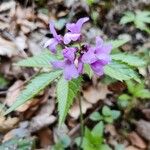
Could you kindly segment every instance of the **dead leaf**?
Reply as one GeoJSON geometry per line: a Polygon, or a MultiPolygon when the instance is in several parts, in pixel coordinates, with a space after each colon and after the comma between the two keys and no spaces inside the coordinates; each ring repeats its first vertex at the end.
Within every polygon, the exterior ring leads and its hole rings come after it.
{"type": "Polygon", "coordinates": [[[87,89],[83,91],[83,96],[86,100],[87,101],[92,104],[94,104],[98,102],[99,100],[104,99],[105,99],[107,94],[110,93],[110,92],[107,87],[107,86],[103,84],[99,84],[97,90],[95,87],[91,86],[87,89]]]}
{"type": "Polygon", "coordinates": [[[111,136],[116,137],[117,136],[117,132],[114,125],[109,124],[105,126],[105,132],[110,134],[111,136]]]}
{"type": "Polygon", "coordinates": [[[150,122],[143,120],[139,120],[136,124],[136,128],[137,126],[136,130],[139,134],[140,135],[147,140],[150,141],[150,122]]]}
{"type": "Polygon", "coordinates": [[[3,132],[7,131],[15,127],[19,121],[20,120],[16,117],[12,118],[11,117],[5,118],[4,116],[0,116],[0,131],[3,132]]]}
{"type": "Polygon", "coordinates": [[[3,39],[5,38],[0,37],[0,55],[11,57],[17,55],[18,53],[17,47],[13,42],[3,39]]]}
{"type": "MultiPolygon", "coordinates": [[[[79,119],[78,118],[80,114],[80,112],[79,101],[76,101],[73,105],[69,111],[69,115],[75,119],[79,119]]],[[[88,109],[92,107],[92,104],[87,102],[88,101],[81,100],[82,112],[84,115],[88,109]]]]}
{"type": "Polygon", "coordinates": [[[39,130],[43,128],[48,126],[56,121],[56,117],[52,115],[50,115],[47,113],[45,114],[41,114],[34,117],[32,119],[30,123],[29,128],[30,132],[34,132],[39,130]]]}
{"type": "Polygon", "coordinates": [[[32,132],[38,131],[39,130],[43,128],[48,126],[56,121],[56,117],[50,114],[54,113],[53,112],[55,107],[54,104],[54,100],[50,99],[43,105],[42,105],[41,109],[37,112],[36,116],[32,118],[29,126],[29,130],[32,132]]]}
{"type": "Polygon", "coordinates": [[[0,12],[6,11],[10,9],[15,7],[16,3],[13,1],[7,1],[9,2],[4,2],[1,4],[0,5],[0,12]]]}
{"type": "Polygon", "coordinates": [[[124,149],[126,150],[141,150],[133,146],[129,146],[124,149]]]}
{"type": "Polygon", "coordinates": [[[150,109],[146,108],[148,109],[143,109],[142,111],[145,116],[149,121],[150,119],[150,109]]]}
{"type": "MultiPolygon", "coordinates": [[[[5,101],[8,106],[10,106],[15,102],[17,97],[18,97],[21,92],[23,88],[23,84],[24,82],[20,80],[19,80],[15,82],[9,89],[7,93],[7,96],[5,101]]],[[[24,112],[25,111],[30,107],[36,105],[38,103],[39,99],[35,98],[33,99],[28,101],[22,105],[17,108],[16,111],[20,112],[24,112]]]]}
{"type": "Polygon", "coordinates": [[[128,138],[132,144],[133,145],[139,147],[137,148],[145,149],[146,148],[146,144],[140,136],[135,132],[132,132],[128,134],[128,138]]]}
{"type": "Polygon", "coordinates": [[[29,122],[28,121],[24,121],[20,123],[18,128],[14,129],[10,131],[6,134],[5,135],[3,139],[3,142],[7,141],[13,138],[14,137],[21,137],[19,138],[29,137],[31,134],[28,129],[29,122]]]}
{"type": "Polygon", "coordinates": [[[47,148],[48,146],[53,144],[53,136],[52,132],[49,128],[45,128],[43,129],[38,132],[38,136],[40,141],[40,146],[43,148],[47,148]]]}

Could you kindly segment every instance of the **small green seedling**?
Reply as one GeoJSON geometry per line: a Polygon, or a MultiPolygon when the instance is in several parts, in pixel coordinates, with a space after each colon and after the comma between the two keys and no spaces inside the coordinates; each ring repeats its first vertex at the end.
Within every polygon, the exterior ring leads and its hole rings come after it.
{"type": "Polygon", "coordinates": [[[150,24],[150,11],[141,11],[137,10],[139,11],[133,12],[129,11],[125,12],[123,17],[121,18],[120,23],[121,24],[134,23],[135,27],[143,31],[147,31],[145,32],[150,33],[150,29],[149,28],[147,25],[148,24],[150,24]]]}
{"type": "MultiPolygon", "coordinates": [[[[80,146],[84,149],[82,150],[111,150],[111,149],[108,145],[104,143],[104,139],[103,135],[104,129],[104,125],[102,121],[97,124],[95,126],[92,130],[91,132],[88,128],[85,128],[85,133],[83,139],[82,145],[80,146]]],[[[80,137],[76,139],[76,143],[79,147],[81,140],[81,138],[80,137]]]]}
{"type": "Polygon", "coordinates": [[[132,105],[136,104],[137,99],[149,99],[150,97],[150,90],[145,88],[145,86],[143,82],[141,83],[136,83],[132,81],[127,81],[126,83],[127,85],[128,93],[121,94],[118,99],[118,104],[122,107],[127,107],[129,105],[134,106],[132,105]]]}
{"type": "Polygon", "coordinates": [[[101,113],[97,112],[92,113],[90,117],[91,120],[96,121],[104,121],[106,123],[113,123],[113,121],[117,119],[120,115],[120,111],[115,110],[111,110],[108,106],[104,106],[102,109],[102,112],[101,113]]]}

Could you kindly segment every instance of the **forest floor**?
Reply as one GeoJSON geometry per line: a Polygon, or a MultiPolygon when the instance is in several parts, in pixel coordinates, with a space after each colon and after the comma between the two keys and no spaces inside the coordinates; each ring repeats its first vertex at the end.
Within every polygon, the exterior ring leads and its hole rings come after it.
{"type": "MultiPolygon", "coordinates": [[[[43,49],[43,45],[51,36],[49,29],[49,21],[54,19],[58,33],[64,34],[65,23],[75,21],[82,17],[88,16],[91,20],[84,26],[83,31],[86,35],[89,42],[93,42],[92,39],[99,35],[106,40],[113,40],[123,38],[127,38],[130,40],[122,46],[119,50],[126,53],[131,53],[137,55],[146,61],[147,65],[137,69],[143,83],[142,89],[150,90],[150,38],[149,33],[139,30],[132,23],[121,25],[120,21],[126,11],[132,11],[139,10],[143,11],[150,10],[150,0],[144,0],[86,0],[33,0],[17,1],[9,0],[0,2],[0,89],[0,105],[1,109],[0,118],[0,141],[1,143],[0,150],[25,150],[30,149],[45,150],[54,149],[58,150],[62,148],[59,144],[63,142],[65,149],[76,150],[77,146],[75,141],[76,137],[80,137],[80,108],[78,100],[75,101],[70,110],[64,125],[59,129],[57,125],[58,117],[55,89],[55,84],[53,84],[30,101],[27,102],[6,116],[3,116],[3,112],[13,104],[20,93],[32,76],[38,72],[38,68],[31,68],[21,67],[13,64],[23,59],[40,53],[43,49]]],[[[111,80],[105,76],[98,78],[94,76],[90,79],[85,74],[81,92],[81,99],[84,125],[91,130],[97,122],[93,121],[91,114],[94,112],[101,112],[103,106],[107,106],[112,110],[117,110],[121,114],[116,120],[110,121],[105,120],[105,127],[103,140],[114,150],[150,150],[150,98],[138,97],[131,94],[129,85],[125,82],[111,80]],[[122,95],[123,101],[119,100],[122,95]]],[[[132,83],[132,89],[136,88],[136,84],[132,83]]]]}

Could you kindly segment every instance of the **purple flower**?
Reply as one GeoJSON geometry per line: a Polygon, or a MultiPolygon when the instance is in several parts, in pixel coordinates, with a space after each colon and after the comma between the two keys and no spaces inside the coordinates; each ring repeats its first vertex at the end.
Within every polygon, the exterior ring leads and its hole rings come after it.
{"type": "Polygon", "coordinates": [[[66,26],[66,28],[70,31],[64,35],[64,43],[67,44],[68,44],[72,41],[78,41],[76,40],[80,39],[81,35],[80,31],[81,32],[82,25],[90,19],[87,17],[86,17],[84,18],[79,19],[76,23],[68,23],[66,26]]]}
{"type": "Polygon", "coordinates": [[[66,80],[71,80],[73,78],[77,78],[79,75],[78,71],[74,63],[68,59],[63,59],[65,60],[52,62],[53,67],[56,69],[63,69],[63,73],[66,80]]]}
{"type": "Polygon", "coordinates": [[[96,46],[94,47],[90,47],[87,52],[84,53],[82,57],[82,62],[85,63],[90,64],[90,65],[92,69],[97,75],[101,76],[103,73],[103,67],[108,64],[111,60],[110,56],[109,55],[111,51],[112,47],[110,44],[105,44],[101,38],[100,37],[96,37],[96,46]]]}
{"type": "Polygon", "coordinates": [[[51,21],[49,25],[50,29],[51,34],[52,32],[53,37],[54,38],[52,38],[46,42],[44,46],[45,48],[49,46],[49,49],[52,51],[50,52],[56,53],[56,47],[57,45],[62,43],[62,39],[63,40],[61,36],[57,34],[55,28],[54,27],[54,23],[52,22],[51,21]]]}
{"type": "Polygon", "coordinates": [[[56,69],[63,69],[63,73],[66,80],[71,80],[73,78],[77,78],[82,71],[83,69],[83,64],[80,60],[80,62],[76,59],[75,54],[77,50],[78,49],[71,47],[73,48],[70,48],[66,47],[63,51],[64,60],[63,60],[52,62],[53,67],[56,69]]]}

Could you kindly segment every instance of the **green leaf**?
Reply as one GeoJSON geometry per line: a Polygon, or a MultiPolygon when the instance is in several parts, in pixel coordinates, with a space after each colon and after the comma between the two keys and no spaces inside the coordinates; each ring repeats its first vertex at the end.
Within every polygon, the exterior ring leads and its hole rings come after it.
{"type": "Polygon", "coordinates": [[[74,80],[68,81],[66,80],[62,77],[59,81],[57,85],[57,96],[58,104],[59,120],[59,125],[61,125],[65,120],[65,118],[69,109],[73,102],[73,100],[77,94],[78,90],[79,91],[81,80],[81,78],[76,79],[74,80]]]}
{"type": "Polygon", "coordinates": [[[102,117],[99,112],[94,112],[90,115],[90,119],[93,121],[99,121],[103,118],[102,117]]]}
{"type": "Polygon", "coordinates": [[[116,49],[123,45],[129,41],[129,39],[119,39],[115,40],[112,40],[107,42],[110,43],[112,45],[113,49],[116,49]]]}
{"type": "Polygon", "coordinates": [[[130,80],[128,80],[127,82],[126,80],[127,87],[130,94],[134,94],[135,88],[135,84],[136,86],[135,82],[134,82],[130,80]]]}
{"type": "Polygon", "coordinates": [[[107,144],[103,144],[101,145],[99,150],[112,150],[107,144]]]}
{"type": "Polygon", "coordinates": [[[93,74],[93,72],[89,64],[84,64],[85,73],[91,78],[92,78],[93,74]]]}
{"type": "Polygon", "coordinates": [[[122,61],[120,62],[126,63],[131,66],[138,67],[144,66],[146,64],[144,60],[141,59],[137,56],[132,55],[130,54],[121,53],[117,54],[112,54],[111,56],[113,60],[122,61]]]}
{"type": "Polygon", "coordinates": [[[134,94],[135,96],[136,97],[144,99],[149,99],[150,97],[150,90],[146,89],[142,89],[138,91],[136,91],[136,93],[134,94]]]}
{"type": "Polygon", "coordinates": [[[146,29],[147,27],[146,23],[150,23],[150,11],[136,11],[136,16],[134,22],[137,28],[141,29],[142,30],[146,29]]]}
{"type": "Polygon", "coordinates": [[[104,106],[102,109],[102,114],[105,116],[111,116],[111,110],[108,106],[104,106]]]}
{"type": "Polygon", "coordinates": [[[17,98],[13,105],[5,112],[5,115],[9,113],[17,108],[32,98],[36,95],[47,86],[54,80],[59,77],[62,72],[60,71],[53,71],[55,72],[43,73],[37,76],[33,79],[30,82],[17,98]]]}
{"type": "Polygon", "coordinates": [[[118,62],[112,61],[111,64],[105,66],[104,69],[105,74],[111,77],[112,78],[116,79],[121,81],[126,80],[134,79],[135,81],[140,82],[140,80],[136,72],[132,69],[131,68],[131,67],[125,64],[122,64],[118,62]]]}
{"type": "Polygon", "coordinates": [[[113,123],[113,119],[112,116],[110,116],[106,117],[108,116],[104,117],[104,121],[107,123],[113,123]]]}
{"type": "Polygon", "coordinates": [[[120,100],[128,100],[132,98],[127,94],[122,94],[117,98],[120,100]]]}
{"type": "Polygon", "coordinates": [[[130,11],[124,13],[125,15],[121,18],[120,23],[121,24],[126,24],[134,21],[135,19],[135,14],[132,12],[128,12],[130,11]]]}
{"type": "Polygon", "coordinates": [[[94,126],[94,129],[93,127],[92,132],[93,136],[98,136],[103,137],[104,127],[104,123],[102,121],[100,122],[94,126]]]}
{"type": "Polygon", "coordinates": [[[49,67],[52,65],[49,63],[53,61],[57,59],[56,58],[53,54],[52,56],[49,51],[45,51],[41,53],[32,57],[30,57],[26,59],[19,61],[16,65],[27,67],[49,67]]]}
{"type": "Polygon", "coordinates": [[[115,120],[118,119],[121,114],[120,111],[114,110],[112,110],[111,114],[113,119],[115,120]]]}

